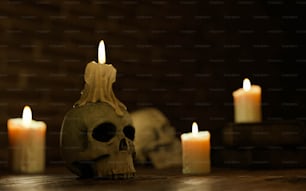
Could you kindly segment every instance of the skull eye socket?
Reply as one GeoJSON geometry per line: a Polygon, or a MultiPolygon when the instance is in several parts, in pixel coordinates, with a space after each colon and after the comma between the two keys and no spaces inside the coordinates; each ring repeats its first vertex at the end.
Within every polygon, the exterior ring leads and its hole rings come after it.
{"type": "Polygon", "coordinates": [[[115,135],[116,133],[116,127],[111,123],[103,123],[94,128],[94,129],[92,133],[92,137],[96,140],[102,142],[107,142],[111,140],[115,135]]]}
{"type": "Polygon", "coordinates": [[[125,136],[131,140],[134,140],[135,136],[135,128],[133,126],[129,125],[127,126],[125,126],[123,130],[125,136]]]}

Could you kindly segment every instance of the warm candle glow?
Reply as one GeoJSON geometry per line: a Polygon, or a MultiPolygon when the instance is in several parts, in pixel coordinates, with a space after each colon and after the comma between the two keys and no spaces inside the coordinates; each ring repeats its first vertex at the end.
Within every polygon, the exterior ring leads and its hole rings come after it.
{"type": "Polygon", "coordinates": [[[261,87],[258,85],[251,85],[250,79],[246,78],[243,81],[243,87],[236,90],[232,93],[233,97],[234,105],[234,112],[235,122],[238,123],[246,123],[261,122],[262,118],[261,115],[261,87]]]}
{"type": "Polygon", "coordinates": [[[198,126],[196,122],[193,122],[192,127],[192,133],[193,135],[197,135],[198,133],[198,126]]]}
{"type": "Polygon", "coordinates": [[[32,114],[31,110],[29,106],[25,106],[23,110],[22,117],[23,124],[26,126],[30,126],[32,119],[32,114]]]}
{"type": "Polygon", "coordinates": [[[46,123],[42,121],[37,121],[32,119],[32,113],[31,108],[27,105],[25,105],[22,114],[22,118],[11,118],[7,120],[8,135],[10,147],[10,164],[13,171],[19,173],[40,173],[44,171],[45,165],[45,150],[46,128],[46,123]]]}
{"type": "Polygon", "coordinates": [[[198,130],[198,126],[196,122],[192,122],[192,132],[184,133],[181,135],[182,151],[182,165],[183,169],[182,170],[184,174],[206,174],[210,172],[210,135],[209,131],[200,131],[198,130]]]}
{"type": "Polygon", "coordinates": [[[249,91],[251,88],[251,83],[249,79],[247,78],[246,77],[243,81],[243,90],[245,91],[249,91]]]}
{"type": "Polygon", "coordinates": [[[98,51],[98,63],[103,64],[107,63],[106,62],[105,49],[104,41],[102,39],[99,44],[98,51]]]}

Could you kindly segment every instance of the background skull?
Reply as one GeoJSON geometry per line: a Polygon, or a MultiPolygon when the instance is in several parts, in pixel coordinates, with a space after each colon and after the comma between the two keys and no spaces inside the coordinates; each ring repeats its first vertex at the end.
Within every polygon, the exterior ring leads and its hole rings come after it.
{"type": "Polygon", "coordinates": [[[136,132],[134,141],[136,153],[136,162],[140,164],[145,164],[150,163],[155,167],[159,169],[182,165],[181,164],[181,145],[180,141],[176,136],[176,131],[171,125],[169,121],[162,112],[155,108],[144,108],[131,112],[131,116],[136,132]]]}
{"type": "Polygon", "coordinates": [[[109,104],[102,102],[98,103],[88,103],[83,106],[72,108],[66,115],[62,124],[61,132],[60,145],[61,153],[63,158],[66,162],[68,168],[74,173],[81,177],[97,177],[119,179],[126,179],[134,176],[135,172],[133,161],[133,157],[135,156],[135,150],[133,142],[135,134],[135,130],[128,112],[126,112],[121,116],[117,115],[114,109],[109,104]]]}

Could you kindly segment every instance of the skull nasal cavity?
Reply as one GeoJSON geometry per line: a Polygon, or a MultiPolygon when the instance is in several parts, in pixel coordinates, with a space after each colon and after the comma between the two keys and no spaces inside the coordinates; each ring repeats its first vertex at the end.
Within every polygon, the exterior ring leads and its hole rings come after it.
{"type": "Polygon", "coordinates": [[[106,142],[110,141],[115,135],[116,133],[116,127],[111,123],[110,123],[106,122],[108,123],[103,123],[94,128],[92,133],[92,137],[96,140],[102,142],[106,142]]]}
{"type": "Polygon", "coordinates": [[[119,146],[119,151],[124,150],[128,150],[128,146],[126,140],[125,139],[121,139],[119,146]]]}

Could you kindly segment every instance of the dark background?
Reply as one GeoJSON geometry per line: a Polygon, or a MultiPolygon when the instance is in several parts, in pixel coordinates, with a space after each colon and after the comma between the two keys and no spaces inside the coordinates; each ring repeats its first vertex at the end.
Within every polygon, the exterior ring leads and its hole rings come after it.
{"type": "Polygon", "coordinates": [[[198,123],[200,130],[209,129],[212,133],[213,144],[222,144],[216,140],[220,138],[219,130],[226,124],[233,121],[233,113],[232,92],[242,86],[242,80],[246,77],[262,87],[263,121],[306,120],[305,102],[306,88],[305,69],[306,61],[305,50],[306,20],[302,13],[306,10],[306,0],[287,1],[279,0],[262,1],[242,0],[238,1],[228,0],[184,0],[180,1],[160,0],[139,1],[135,0],[94,0],[80,1],[76,0],[54,1],[47,0],[33,1],[11,1],[3,0],[0,4],[0,159],[2,164],[7,164],[7,119],[21,116],[24,105],[31,105],[34,119],[47,122],[47,155],[48,163],[61,163],[58,147],[59,143],[59,133],[64,115],[78,99],[84,84],[83,77],[85,67],[88,62],[97,59],[97,49],[99,41],[103,39],[106,44],[107,63],[112,63],[117,70],[117,80],[113,87],[116,95],[131,111],[151,106],[159,109],[166,115],[177,130],[177,135],[190,130],[193,120],[198,123]]]}

